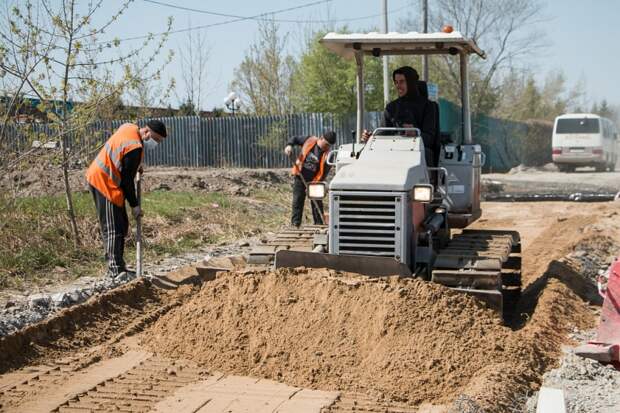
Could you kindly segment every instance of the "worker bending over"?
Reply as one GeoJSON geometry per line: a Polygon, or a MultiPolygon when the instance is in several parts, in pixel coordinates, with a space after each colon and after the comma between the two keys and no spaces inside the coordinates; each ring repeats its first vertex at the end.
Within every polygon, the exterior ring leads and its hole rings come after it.
{"type": "Polygon", "coordinates": [[[86,176],[95,204],[98,216],[108,269],[108,277],[115,278],[124,272],[134,273],[127,270],[123,256],[125,239],[128,232],[129,223],[125,205],[126,200],[132,209],[133,214],[136,218],[142,214],[136,195],[134,181],[135,177],[143,159],[143,148],[155,147],[167,137],[166,127],[161,121],[151,120],[142,128],[130,123],[123,124],[118,129],[107,141],[88,169],[86,176]]]}
{"type": "MultiPolygon", "coordinates": [[[[293,193],[291,225],[298,228],[301,225],[306,194],[306,185],[312,182],[318,182],[323,180],[328,174],[330,167],[327,163],[327,157],[330,147],[336,143],[336,132],[326,129],[320,137],[314,136],[294,136],[289,139],[284,151],[286,155],[290,157],[292,153],[293,146],[297,145],[301,146],[301,152],[294,164],[292,169],[293,181],[293,193]]],[[[322,200],[314,200],[311,204],[313,219],[314,224],[323,224],[323,204],[322,200]]]]}

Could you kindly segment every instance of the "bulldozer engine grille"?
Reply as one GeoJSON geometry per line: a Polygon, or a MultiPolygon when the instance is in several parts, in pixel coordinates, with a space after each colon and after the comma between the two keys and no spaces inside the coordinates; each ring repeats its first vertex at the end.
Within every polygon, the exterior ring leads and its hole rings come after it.
{"type": "Polygon", "coordinates": [[[332,203],[330,207],[331,223],[331,231],[330,252],[336,254],[393,257],[403,262],[402,244],[401,240],[403,215],[403,205],[405,198],[400,194],[389,193],[383,194],[361,193],[340,193],[332,195],[332,203]]]}

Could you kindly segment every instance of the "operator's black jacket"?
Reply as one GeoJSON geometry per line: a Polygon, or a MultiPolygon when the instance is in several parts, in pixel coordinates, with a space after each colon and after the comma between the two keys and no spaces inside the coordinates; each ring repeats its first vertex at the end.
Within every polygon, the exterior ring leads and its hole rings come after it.
{"type": "Polygon", "coordinates": [[[437,132],[437,128],[435,118],[434,107],[427,98],[417,95],[412,96],[408,95],[406,96],[397,98],[397,99],[388,103],[384,112],[384,117],[383,126],[388,127],[403,127],[404,124],[411,124],[416,128],[420,129],[425,147],[430,149],[434,149],[437,132]]]}
{"type": "Polygon", "coordinates": [[[397,70],[405,76],[407,84],[407,94],[387,104],[384,113],[383,127],[403,127],[404,124],[410,124],[417,128],[421,131],[428,166],[436,166],[437,164],[440,148],[439,143],[439,130],[437,108],[435,104],[428,100],[428,94],[425,83],[422,91],[417,72],[411,67],[406,66],[397,70]]]}

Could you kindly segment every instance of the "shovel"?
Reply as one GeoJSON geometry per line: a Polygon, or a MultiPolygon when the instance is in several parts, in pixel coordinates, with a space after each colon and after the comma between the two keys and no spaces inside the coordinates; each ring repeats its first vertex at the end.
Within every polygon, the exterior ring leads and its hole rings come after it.
{"type": "MultiPolygon", "coordinates": [[[[142,215],[136,217],[136,277],[142,277],[142,215]]],[[[136,176],[136,188],[137,204],[141,209],[141,172],[138,172],[136,176]]]]}

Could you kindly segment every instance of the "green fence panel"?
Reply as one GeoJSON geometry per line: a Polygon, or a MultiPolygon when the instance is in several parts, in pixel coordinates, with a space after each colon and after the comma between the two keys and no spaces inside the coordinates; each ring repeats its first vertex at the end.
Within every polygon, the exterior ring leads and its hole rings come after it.
{"type": "MultiPolygon", "coordinates": [[[[486,161],[482,171],[489,172],[504,172],[523,162],[523,147],[528,131],[528,124],[520,123],[507,120],[494,118],[486,115],[471,115],[473,142],[481,145],[482,150],[486,156],[486,161]]],[[[449,101],[440,99],[439,103],[440,113],[440,128],[443,133],[450,133],[454,142],[461,143],[463,139],[462,134],[462,116],[461,107],[449,101]]]]}

